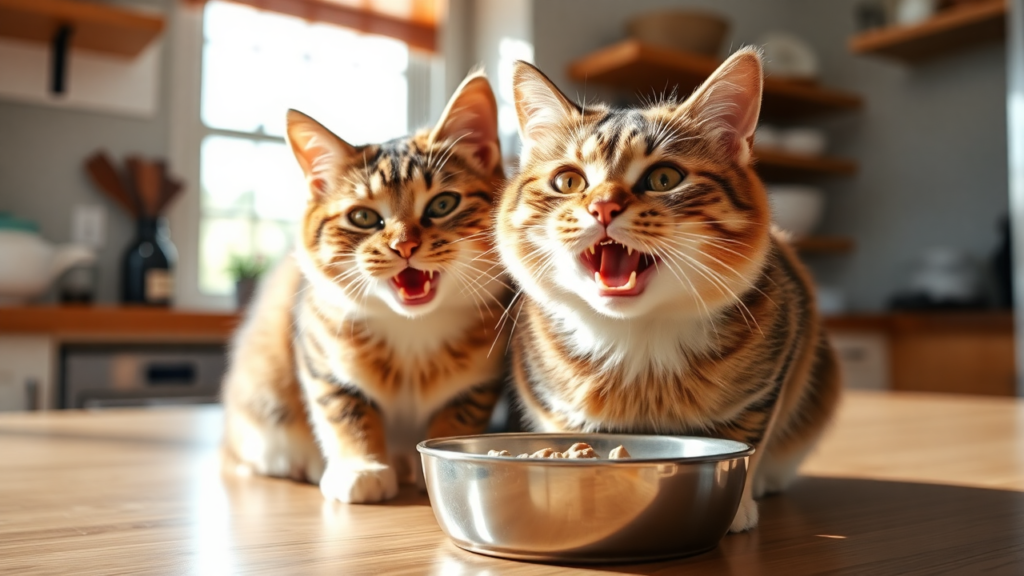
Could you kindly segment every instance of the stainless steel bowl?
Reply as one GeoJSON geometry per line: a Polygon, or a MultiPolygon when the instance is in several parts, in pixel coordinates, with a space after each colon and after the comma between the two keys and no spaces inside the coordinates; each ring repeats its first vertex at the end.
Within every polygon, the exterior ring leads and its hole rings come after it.
{"type": "Polygon", "coordinates": [[[428,440],[419,444],[429,498],[440,526],[458,547],[483,554],[516,559],[578,563],[652,560],[694,554],[713,549],[729,527],[739,505],[752,446],[724,439],[644,435],[584,434],[497,434],[428,440]],[[486,456],[488,450],[507,450],[513,454],[530,453],[548,447],[563,451],[576,442],[587,442],[602,456],[622,444],[633,458],[621,460],[522,459],[486,456]]]}

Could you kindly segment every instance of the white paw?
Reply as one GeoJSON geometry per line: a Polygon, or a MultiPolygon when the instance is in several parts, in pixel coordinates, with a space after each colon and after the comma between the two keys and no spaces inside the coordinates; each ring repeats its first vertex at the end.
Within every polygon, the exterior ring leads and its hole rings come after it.
{"type": "Polygon", "coordinates": [[[752,529],[757,526],[759,516],[757,502],[748,496],[744,496],[742,500],[729,530],[732,534],[745,531],[752,529]]]}
{"type": "Polygon", "coordinates": [[[336,500],[347,503],[375,503],[395,497],[398,491],[397,477],[393,468],[383,464],[368,462],[330,462],[320,481],[321,492],[327,500],[336,500]]]}

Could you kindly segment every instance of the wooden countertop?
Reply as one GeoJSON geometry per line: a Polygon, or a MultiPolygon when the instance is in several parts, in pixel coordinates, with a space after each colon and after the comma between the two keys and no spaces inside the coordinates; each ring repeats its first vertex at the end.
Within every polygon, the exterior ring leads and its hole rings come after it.
{"type": "Polygon", "coordinates": [[[439,529],[425,497],[408,489],[386,506],[325,504],[316,486],[259,477],[240,477],[220,471],[218,455],[221,415],[217,407],[0,415],[0,573],[70,573],[224,574],[245,572],[322,574],[554,574],[563,572],[649,574],[903,574],[968,573],[1017,574],[1024,563],[1024,400],[887,393],[850,392],[846,397],[837,422],[805,467],[806,476],[783,495],[762,500],[760,527],[749,533],[727,536],[715,551],[687,559],[641,565],[570,568],[501,560],[462,551],[450,543],[439,529]]]}
{"type": "Polygon", "coordinates": [[[0,308],[0,334],[46,334],[62,339],[85,337],[125,337],[158,338],[173,337],[191,339],[228,340],[239,320],[238,314],[232,313],[185,311],[163,308],[120,306],[43,306],[0,308]]]}

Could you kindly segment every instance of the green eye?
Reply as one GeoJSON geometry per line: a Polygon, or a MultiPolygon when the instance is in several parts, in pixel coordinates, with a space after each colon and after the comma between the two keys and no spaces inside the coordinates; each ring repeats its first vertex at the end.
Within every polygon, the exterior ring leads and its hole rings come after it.
{"type": "Polygon", "coordinates": [[[582,192],[586,188],[587,184],[585,178],[577,172],[570,170],[558,174],[553,181],[553,185],[556,190],[565,194],[573,194],[582,192]]]}
{"type": "Polygon", "coordinates": [[[460,196],[451,192],[443,192],[434,197],[428,205],[425,211],[425,215],[430,218],[441,218],[453,212],[460,202],[460,196]]]}
{"type": "Polygon", "coordinates": [[[383,220],[379,214],[373,210],[366,208],[354,208],[348,215],[349,221],[357,227],[365,229],[379,228],[383,226],[383,220]]]}
{"type": "Polygon", "coordinates": [[[683,179],[683,174],[676,168],[665,166],[654,168],[650,173],[648,173],[645,183],[646,191],[662,192],[670,190],[676,187],[683,179]]]}

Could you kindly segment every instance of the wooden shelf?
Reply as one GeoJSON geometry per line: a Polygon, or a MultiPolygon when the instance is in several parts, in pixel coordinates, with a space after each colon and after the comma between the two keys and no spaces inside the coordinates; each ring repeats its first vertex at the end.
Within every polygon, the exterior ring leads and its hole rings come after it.
{"type": "Polygon", "coordinates": [[[67,26],[71,27],[70,47],[91,50],[129,57],[137,56],[164,28],[163,16],[108,5],[72,0],[0,0],[0,36],[51,44],[61,27],[67,26]]]}
{"type": "Polygon", "coordinates": [[[755,148],[754,153],[756,161],[755,167],[759,175],[764,179],[770,181],[774,181],[801,179],[809,177],[830,176],[850,176],[857,172],[857,164],[850,160],[839,158],[823,156],[810,156],[796,155],[775,149],[763,148],[755,148]]]}
{"type": "Polygon", "coordinates": [[[0,308],[0,334],[37,334],[53,336],[59,339],[92,339],[129,338],[133,340],[173,339],[200,340],[222,342],[229,339],[240,320],[238,313],[216,313],[179,311],[174,309],[124,306],[53,306],[41,305],[0,308]]]}
{"type": "Polygon", "coordinates": [[[981,44],[1002,41],[1005,36],[1007,6],[1005,0],[994,0],[964,5],[941,12],[927,21],[911,26],[894,26],[862,33],[850,39],[849,48],[852,53],[881,56],[909,63],[919,63],[933,58],[981,44]]]}
{"type": "Polygon", "coordinates": [[[852,239],[841,237],[815,236],[810,236],[798,239],[792,242],[793,246],[800,252],[804,254],[817,255],[842,254],[851,252],[854,248],[854,243],[852,239]]]}
{"type": "MultiPolygon", "coordinates": [[[[716,70],[720,62],[710,57],[653,46],[634,40],[625,40],[592,53],[572,63],[569,68],[569,77],[580,82],[591,82],[641,93],[659,92],[677,85],[679,95],[687,95],[716,70]]],[[[792,81],[769,77],[765,79],[762,112],[764,116],[776,118],[790,118],[825,113],[856,110],[862,107],[862,100],[859,96],[841,91],[822,87],[812,83],[792,81]]]]}

